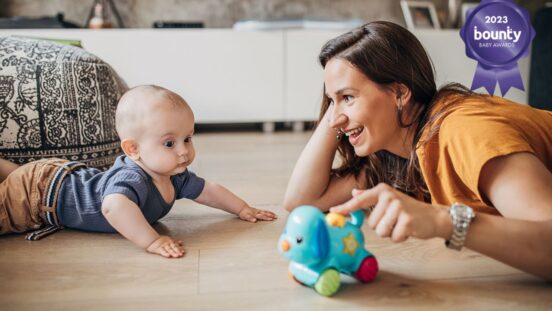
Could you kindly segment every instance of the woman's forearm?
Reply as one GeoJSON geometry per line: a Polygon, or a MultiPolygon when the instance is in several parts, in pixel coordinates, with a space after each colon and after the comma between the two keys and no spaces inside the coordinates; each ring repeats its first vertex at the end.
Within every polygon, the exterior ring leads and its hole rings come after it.
{"type": "Polygon", "coordinates": [[[552,280],[552,221],[534,221],[520,220],[478,213],[470,228],[466,239],[465,246],[473,250],[524,271],[544,278],[548,280],[552,280]]]}
{"type": "Polygon", "coordinates": [[[338,145],[338,141],[336,137],[336,131],[329,126],[329,120],[331,109],[330,107],[319,124],[300,155],[297,161],[288,184],[284,199],[284,206],[287,210],[291,210],[297,206],[303,204],[314,204],[324,193],[327,189],[330,182],[330,174],[332,165],[338,145]]]}
{"type": "Polygon", "coordinates": [[[525,271],[552,280],[552,175],[548,167],[538,158],[534,154],[527,152],[520,152],[493,158],[487,162],[480,172],[478,187],[482,193],[505,218],[488,215],[477,215],[468,235],[468,242],[470,248],[525,271]]]}

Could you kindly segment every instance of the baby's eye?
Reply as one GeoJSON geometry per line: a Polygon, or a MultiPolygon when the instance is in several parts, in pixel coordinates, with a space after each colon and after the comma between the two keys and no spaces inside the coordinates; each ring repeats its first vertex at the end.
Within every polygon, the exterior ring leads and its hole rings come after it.
{"type": "Polygon", "coordinates": [[[166,141],[163,144],[165,147],[170,148],[174,147],[175,143],[174,141],[170,140],[166,141]]]}
{"type": "Polygon", "coordinates": [[[296,238],[297,244],[301,244],[303,240],[303,237],[301,236],[297,236],[296,238]]]}
{"type": "Polygon", "coordinates": [[[192,138],[190,135],[188,138],[187,136],[184,140],[185,143],[189,143],[192,142],[192,138]]]}

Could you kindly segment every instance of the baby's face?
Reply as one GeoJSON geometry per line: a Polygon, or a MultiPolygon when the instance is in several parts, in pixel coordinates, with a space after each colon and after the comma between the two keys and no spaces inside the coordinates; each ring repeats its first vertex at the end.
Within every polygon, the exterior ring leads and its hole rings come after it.
{"type": "Polygon", "coordinates": [[[195,150],[192,142],[192,138],[194,131],[194,118],[193,114],[189,108],[169,104],[165,105],[157,105],[144,119],[145,123],[143,127],[145,131],[138,142],[141,164],[151,173],[163,176],[172,176],[184,172],[195,158],[195,150]]]}

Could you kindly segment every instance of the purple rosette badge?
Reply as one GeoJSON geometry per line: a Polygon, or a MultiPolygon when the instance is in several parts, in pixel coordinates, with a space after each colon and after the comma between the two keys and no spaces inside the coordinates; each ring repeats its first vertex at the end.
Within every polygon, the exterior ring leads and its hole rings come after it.
{"type": "Polygon", "coordinates": [[[528,56],[531,42],[535,35],[535,31],[530,22],[528,11],[517,6],[512,0],[482,0],[478,6],[467,12],[466,21],[460,31],[460,35],[465,43],[467,56],[478,62],[471,88],[473,90],[483,87],[493,96],[496,84],[498,82],[503,97],[512,86],[524,91],[524,87],[517,63],[519,59],[528,56]]]}

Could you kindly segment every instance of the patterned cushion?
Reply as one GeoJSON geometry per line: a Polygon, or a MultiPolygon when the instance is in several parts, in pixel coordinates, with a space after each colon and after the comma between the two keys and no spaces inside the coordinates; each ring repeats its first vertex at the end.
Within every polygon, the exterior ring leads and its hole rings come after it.
{"type": "Polygon", "coordinates": [[[104,169],[110,166],[121,152],[115,126],[115,109],[119,98],[127,89],[126,85],[110,66],[97,57],[79,48],[43,40],[14,37],[0,37],[0,157],[21,164],[41,158],[56,157],[83,162],[92,167],[104,169]]]}

